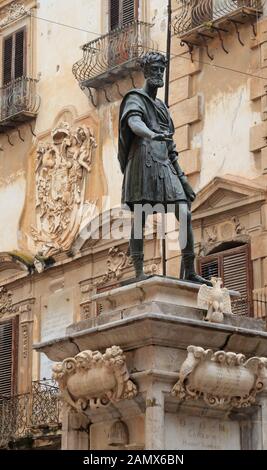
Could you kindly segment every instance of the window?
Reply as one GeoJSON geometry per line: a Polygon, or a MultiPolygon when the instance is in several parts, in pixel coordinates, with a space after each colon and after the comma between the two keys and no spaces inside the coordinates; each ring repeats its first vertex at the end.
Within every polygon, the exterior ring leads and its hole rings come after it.
{"type": "Polygon", "coordinates": [[[139,0],[109,0],[109,10],[110,22],[109,26],[111,31],[117,28],[120,28],[137,19],[138,15],[138,6],[139,0]]]}
{"type": "Polygon", "coordinates": [[[18,317],[13,319],[2,323],[0,323],[0,399],[4,396],[10,396],[16,393],[17,362],[17,343],[18,321],[18,317]]]}
{"type": "Polygon", "coordinates": [[[24,28],[3,39],[3,75],[2,79],[3,85],[6,85],[12,81],[22,77],[26,75],[26,56],[25,52],[26,48],[26,32],[25,28],[24,28]]]}
{"type": "Polygon", "coordinates": [[[199,259],[199,270],[202,276],[209,279],[213,276],[222,278],[225,287],[231,290],[239,291],[241,295],[241,300],[233,303],[233,314],[252,315],[252,285],[251,264],[249,248],[249,245],[242,245],[242,246],[221,252],[205,257],[199,259]]]}

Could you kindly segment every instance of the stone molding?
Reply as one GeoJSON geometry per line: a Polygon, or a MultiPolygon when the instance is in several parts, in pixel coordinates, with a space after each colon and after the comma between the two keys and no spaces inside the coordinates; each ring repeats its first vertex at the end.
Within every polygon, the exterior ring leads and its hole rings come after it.
{"type": "Polygon", "coordinates": [[[103,355],[98,351],[83,351],[73,358],[67,358],[62,363],[58,363],[53,366],[53,379],[57,381],[64,401],[72,408],[81,413],[106,406],[123,400],[134,398],[137,394],[137,387],[131,380],[127,369],[125,356],[122,350],[117,346],[109,347],[103,355]]]}
{"type": "Polygon", "coordinates": [[[266,386],[267,368],[267,358],[261,357],[253,357],[247,360],[243,354],[238,354],[231,352],[219,351],[214,353],[211,349],[205,350],[201,347],[189,346],[187,350],[189,354],[181,367],[179,375],[179,379],[172,391],[172,395],[182,401],[203,399],[205,403],[211,407],[219,407],[236,408],[249,407],[255,403],[257,394],[264,390],[266,386]]]}
{"type": "Polygon", "coordinates": [[[31,14],[30,10],[26,8],[24,4],[22,2],[18,2],[14,1],[5,9],[4,14],[0,20],[0,29],[5,27],[12,23],[13,22],[31,14]]]}

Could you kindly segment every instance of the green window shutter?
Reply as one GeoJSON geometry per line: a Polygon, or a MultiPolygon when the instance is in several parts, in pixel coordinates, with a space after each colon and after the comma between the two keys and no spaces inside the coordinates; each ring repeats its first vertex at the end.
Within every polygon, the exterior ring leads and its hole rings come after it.
{"type": "Polygon", "coordinates": [[[0,324],[0,396],[11,396],[15,391],[16,386],[17,364],[17,320],[16,318],[9,321],[0,324]]]}
{"type": "Polygon", "coordinates": [[[123,26],[133,21],[136,17],[136,1],[134,0],[122,0],[122,24],[123,26]]]}
{"type": "Polygon", "coordinates": [[[23,77],[25,74],[25,30],[18,31],[20,32],[15,33],[15,53],[14,62],[15,60],[14,67],[14,77],[15,79],[23,77]]]}
{"type": "Polygon", "coordinates": [[[120,0],[110,0],[109,8],[110,26],[110,30],[112,31],[117,28],[119,27],[120,11],[120,0]]]}
{"type": "Polygon", "coordinates": [[[4,44],[3,45],[3,85],[5,85],[9,83],[12,79],[12,64],[13,44],[13,36],[9,36],[3,40],[4,44]]]}

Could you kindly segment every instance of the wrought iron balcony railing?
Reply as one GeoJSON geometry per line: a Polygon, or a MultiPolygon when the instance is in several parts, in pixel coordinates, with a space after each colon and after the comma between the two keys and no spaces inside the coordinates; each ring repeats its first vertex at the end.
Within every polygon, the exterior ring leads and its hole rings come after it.
{"type": "Polygon", "coordinates": [[[40,97],[38,96],[36,88],[37,80],[25,77],[21,77],[0,88],[0,132],[16,127],[17,123],[25,122],[35,118],[40,106],[40,97]]]}
{"type": "Polygon", "coordinates": [[[90,42],[82,47],[83,53],[83,58],[73,66],[73,73],[76,78],[82,87],[93,88],[101,88],[106,85],[114,82],[128,73],[139,68],[138,60],[149,50],[154,50],[154,45],[150,35],[150,29],[152,25],[141,21],[134,21],[121,28],[119,28],[95,40],[90,42]]]}
{"type": "Polygon", "coordinates": [[[222,31],[222,26],[233,24],[239,35],[239,25],[248,22],[252,23],[262,12],[264,0],[177,0],[180,7],[180,10],[175,18],[173,26],[176,34],[183,40],[190,40],[199,44],[204,39],[198,36],[208,29],[210,34],[222,31]]]}
{"type": "Polygon", "coordinates": [[[50,385],[46,382],[33,382],[31,393],[6,398],[0,396],[0,448],[8,447],[10,444],[22,439],[33,439],[45,435],[47,431],[54,432],[60,429],[60,421],[59,417],[60,409],[60,402],[58,396],[58,390],[55,386],[50,385]]]}

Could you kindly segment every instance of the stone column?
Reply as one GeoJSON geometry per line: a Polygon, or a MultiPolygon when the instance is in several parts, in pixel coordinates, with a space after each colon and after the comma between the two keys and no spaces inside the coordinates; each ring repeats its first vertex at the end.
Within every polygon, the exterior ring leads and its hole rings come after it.
{"type": "Polygon", "coordinates": [[[164,398],[163,387],[159,384],[155,384],[151,381],[148,387],[147,391],[146,402],[145,425],[145,450],[163,450],[165,447],[164,415],[164,398]]]}
{"type": "Polygon", "coordinates": [[[267,392],[265,392],[261,394],[261,398],[260,401],[262,413],[261,415],[262,425],[262,450],[267,450],[267,392]]]}
{"type": "Polygon", "coordinates": [[[85,416],[77,413],[73,411],[69,411],[65,408],[63,411],[62,428],[62,450],[89,450],[89,442],[90,420],[85,416]]]}

